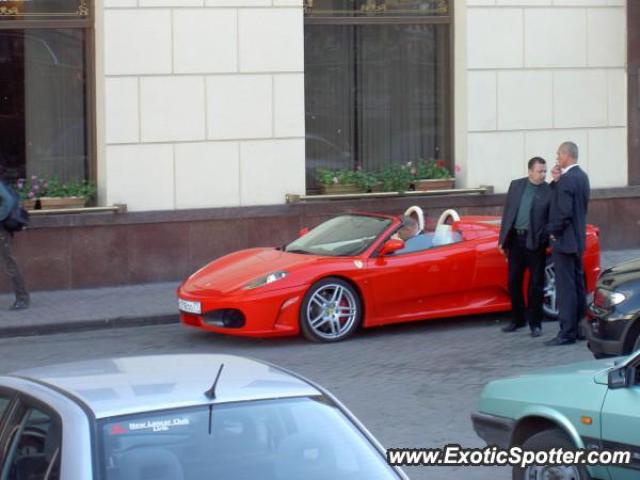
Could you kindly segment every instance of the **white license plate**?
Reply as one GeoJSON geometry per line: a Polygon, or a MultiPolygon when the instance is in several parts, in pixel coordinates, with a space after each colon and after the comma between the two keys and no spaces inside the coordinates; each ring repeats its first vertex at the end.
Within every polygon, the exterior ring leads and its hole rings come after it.
{"type": "Polygon", "coordinates": [[[178,299],[178,306],[179,310],[189,313],[197,314],[201,314],[201,303],[198,301],[191,301],[180,299],[178,299]]]}

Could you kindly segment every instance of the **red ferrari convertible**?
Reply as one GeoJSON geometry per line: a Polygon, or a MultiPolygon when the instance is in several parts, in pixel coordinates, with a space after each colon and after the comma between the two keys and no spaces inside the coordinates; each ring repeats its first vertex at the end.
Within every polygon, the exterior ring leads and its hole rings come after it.
{"type": "MultiPolygon", "coordinates": [[[[283,247],[246,249],[217,259],[190,276],[177,290],[181,321],[187,325],[219,333],[260,337],[302,334],[312,341],[333,342],[347,338],[360,327],[371,327],[403,322],[510,310],[510,301],[507,289],[507,261],[497,248],[500,218],[495,217],[467,216],[462,218],[453,210],[444,211],[433,231],[425,231],[422,212],[419,207],[411,207],[420,222],[420,233],[404,242],[394,235],[402,226],[402,217],[367,213],[347,214],[330,219],[283,247]]],[[[589,225],[584,263],[587,290],[592,293],[600,268],[598,229],[589,225]]],[[[557,315],[553,264],[548,261],[545,282],[545,313],[550,316],[557,315]]]]}

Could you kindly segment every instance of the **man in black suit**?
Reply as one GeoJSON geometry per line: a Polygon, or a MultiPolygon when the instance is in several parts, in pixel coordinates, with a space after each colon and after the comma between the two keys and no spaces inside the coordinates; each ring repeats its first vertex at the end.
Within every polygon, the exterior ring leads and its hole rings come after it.
{"type": "Polygon", "coordinates": [[[510,324],[503,328],[503,332],[512,332],[528,323],[533,337],[541,336],[541,324],[543,315],[544,275],[546,255],[548,241],[546,230],[548,219],[551,191],[549,185],[545,182],[546,172],[546,161],[540,157],[534,157],[528,161],[528,176],[512,181],[509,188],[503,213],[499,238],[499,248],[508,257],[508,286],[512,304],[513,318],[510,324]],[[526,311],[523,296],[523,280],[527,268],[530,276],[526,311]]]}
{"type": "Polygon", "coordinates": [[[590,192],[590,184],[587,174],[577,165],[578,157],[578,146],[572,142],[564,142],[557,150],[557,164],[552,171],[552,196],[548,231],[550,236],[556,279],[556,289],[558,302],[560,330],[557,336],[544,344],[548,346],[573,344],[579,336],[579,323],[586,311],[586,298],[584,274],[582,261],[586,240],[586,218],[590,192]]]}

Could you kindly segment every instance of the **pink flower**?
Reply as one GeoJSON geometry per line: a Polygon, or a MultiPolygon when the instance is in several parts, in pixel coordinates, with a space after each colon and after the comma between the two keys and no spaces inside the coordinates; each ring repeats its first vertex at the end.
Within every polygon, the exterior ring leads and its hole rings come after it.
{"type": "Polygon", "coordinates": [[[444,168],[445,166],[445,161],[443,160],[437,160],[436,162],[436,166],[439,168],[444,168]]]}
{"type": "Polygon", "coordinates": [[[31,199],[33,199],[35,197],[35,193],[31,191],[28,194],[28,198],[31,199]]]}
{"type": "Polygon", "coordinates": [[[455,167],[455,171],[456,173],[460,173],[462,169],[460,165],[456,164],[455,167]]]}

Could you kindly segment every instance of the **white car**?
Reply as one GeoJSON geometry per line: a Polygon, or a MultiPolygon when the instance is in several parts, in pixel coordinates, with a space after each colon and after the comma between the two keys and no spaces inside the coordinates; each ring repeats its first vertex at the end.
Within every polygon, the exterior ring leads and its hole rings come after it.
{"type": "Polygon", "coordinates": [[[384,450],[352,414],[324,389],[290,372],[259,361],[224,355],[167,355],[96,360],[30,369],[0,377],[0,480],[202,480],[206,479],[249,480],[345,480],[407,479],[404,474],[386,463],[384,450]]]}

